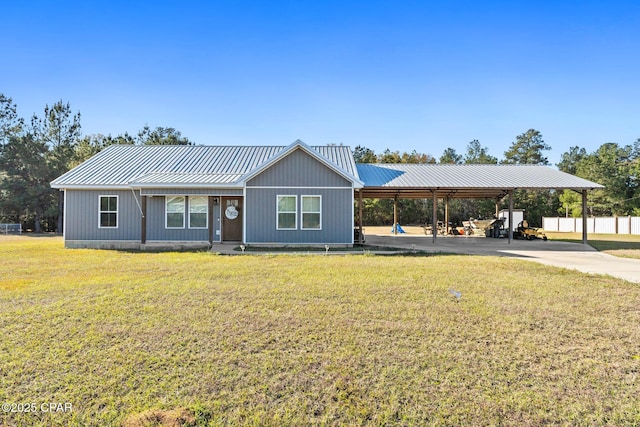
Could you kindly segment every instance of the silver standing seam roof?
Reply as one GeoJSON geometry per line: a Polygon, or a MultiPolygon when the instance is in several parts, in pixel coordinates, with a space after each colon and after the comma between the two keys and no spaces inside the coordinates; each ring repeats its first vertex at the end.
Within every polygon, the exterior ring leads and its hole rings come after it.
{"type": "Polygon", "coordinates": [[[276,161],[291,150],[299,148],[317,153],[316,157],[352,180],[355,188],[363,186],[360,190],[364,197],[389,197],[424,198],[431,197],[435,191],[438,197],[500,197],[515,189],[572,189],[578,191],[604,188],[598,184],[545,166],[531,165],[466,165],[432,164],[356,164],[350,148],[346,146],[308,146],[299,140],[288,146],[150,146],[112,145],[61,176],[51,183],[52,188],[123,188],[162,186],[182,186],[231,187],[243,185],[243,179],[276,161]]]}
{"type": "Polygon", "coordinates": [[[121,187],[159,185],[185,185],[230,186],[237,185],[240,179],[286,150],[296,146],[303,146],[308,149],[312,149],[346,175],[357,179],[357,171],[350,148],[345,146],[329,146],[309,147],[300,141],[288,146],[150,146],[112,145],[56,179],[51,184],[53,188],[121,187]]]}
{"type": "Polygon", "coordinates": [[[475,164],[465,165],[443,164],[357,164],[358,177],[364,182],[363,197],[387,197],[395,192],[401,196],[428,198],[427,192],[437,191],[439,197],[498,197],[506,194],[509,190],[522,189],[572,189],[577,191],[604,188],[599,184],[559,171],[547,166],[535,165],[497,165],[475,164]]]}

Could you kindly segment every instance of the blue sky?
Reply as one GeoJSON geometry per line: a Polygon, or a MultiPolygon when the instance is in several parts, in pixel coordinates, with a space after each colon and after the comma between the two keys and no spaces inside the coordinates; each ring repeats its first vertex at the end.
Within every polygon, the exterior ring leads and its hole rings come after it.
{"type": "Polygon", "coordinates": [[[631,145],[640,135],[640,2],[634,1],[235,1],[126,1],[67,1],[5,2],[2,9],[3,63],[0,72],[0,91],[17,102],[20,115],[26,118],[61,99],[82,113],[83,134],[134,134],[145,125],[173,127],[197,144],[224,145],[286,145],[299,138],[311,145],[332,143],[367,146],[379,153],[386,149],[424,152],[439,157],[448,146],[463,154],[468,141],[476,139],[499,159],[518,135],[533,127],[553,149],[547,154],[553,164],[574,144],[592,151],[607,141],[631,145]]]}

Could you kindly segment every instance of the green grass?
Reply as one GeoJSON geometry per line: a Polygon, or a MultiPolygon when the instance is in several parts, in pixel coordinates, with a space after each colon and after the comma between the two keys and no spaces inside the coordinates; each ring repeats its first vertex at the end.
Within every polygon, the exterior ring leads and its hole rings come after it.
{"type": "Polygon", "coordinates": [[[512,259],[468,256],[394,257],[355,255],[325,257],[280,255],[218,256],[207,253],[136,253],[88,250],[64,250],[59,238],[0,238],[0,402],[71,402],[73,413],[0,414],[0,425],[121,425],[142,425],[174,417],[192,424],[233,425],[640,425],[640,308],[640,286],[609,277],[592,276],[512,259]],[[459,303],[449,294],[449,288],[463,293],[459,303]]]}
{"type": "MultiPolygon", "coordinates": [[[[617,256],[638,259],[640,259],[640,235],[618,234],[588,234],[588,243],[597,250],[617,256]]],[[[576,233],[545,232],[549,239],[573,242],[582,242],[582,233],[576,233]]]]}

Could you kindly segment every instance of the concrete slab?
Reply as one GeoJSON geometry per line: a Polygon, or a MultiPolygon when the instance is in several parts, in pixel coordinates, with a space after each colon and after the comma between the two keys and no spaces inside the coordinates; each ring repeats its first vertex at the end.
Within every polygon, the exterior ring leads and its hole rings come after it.
{"type": "Polygon", "coordinates": [[[547,265],[572,269],[587,273],[596,274],[608,275],[636,283],[640,283],[640,260],[616,257],[602,252],[574,251],[504,251],[511,255],[515,255],[522,259],[541,263],[547,265]]]}
{"type": "Polygon", "coordinates": [[[640,283],[640,260],[621,258],[597,251],[590,246],[577,243],[535,240],[533,241],[513,240],[510,245],[507,239],[495,239],[483,237],[438,236],[434,245],[431,236],[391,235],[366,235],[366,245],[385,246],[436,253],[438,252],[477,255],[507,256],[540,263],[547,265],[571,269],[593,274],[601,274],[616,277],[636,283],[640,283]]]}

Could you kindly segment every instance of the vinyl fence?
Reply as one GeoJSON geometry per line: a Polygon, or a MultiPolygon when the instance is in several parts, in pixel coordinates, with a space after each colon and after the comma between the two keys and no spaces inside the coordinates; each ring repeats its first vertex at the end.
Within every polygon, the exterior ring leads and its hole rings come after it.
{"type": "MultiPolygon", "coordinates": [[[[587,218],[587,233],[618,234],[631,234],[640,235],[640,217],[635,217],[627,216],[625,217],[593,217],[587,218]]],[[[583,221],[582,218],[548,217],[542,217],[542,227],[545,231],[572,232],[582,232],[583,221]]]]}

